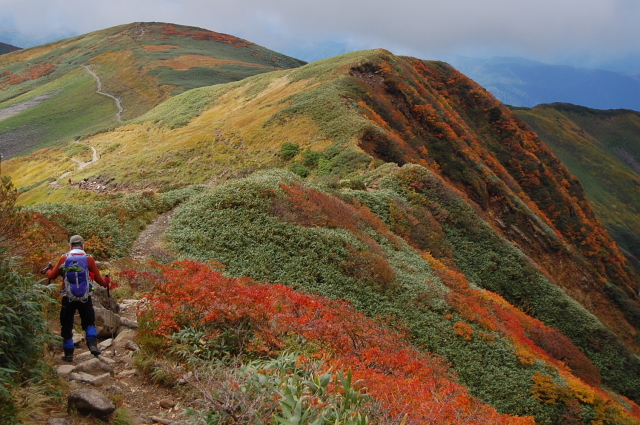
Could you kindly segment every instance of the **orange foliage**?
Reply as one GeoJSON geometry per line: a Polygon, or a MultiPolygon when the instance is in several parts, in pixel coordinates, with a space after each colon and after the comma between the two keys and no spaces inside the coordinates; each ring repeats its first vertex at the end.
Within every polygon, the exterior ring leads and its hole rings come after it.
{"type": "Polygon", "coordinates": [[[57,223],[48,219],[42,214],[35,212],[30,212],[26,214],[26,219],[30,225],[24,226],[17,240],[18,252],[22,258],[22,262],[27,271],[31,273],[37,273],[53,258],[65,251],[68,248],[64,242],[67,237],[66,231],[57,223]]]}
{"type": "Polygon", "coordinates": [[[568,338],[556,329],[548,327],[542,322],[527,315],[511,305],[499,295],[489,291],[471,288],[464,275],[458,272],[451,270],[428,253],[423,253],[423,257],[427,260],[445,285],[451,289],[450,293],[446,295],[445,300],[464,320],[477,323],[489,331],[497,331],[508,338],[516,348],[516,355],[523,364],[532,364],[536,358],[555,365],[562,370],[566,370],[567,365],[574,374],[590,384],[598,385],[601,379],[598,370],[578,347],[568,338]]]}
{"type": "Polygon", "coordinates": [[[406,424],[442,423],[534,425],[533,417],[514,417],[497,413],[494,409],[472,398],[464,387],[452,381],[451,373],[442,362],[416,350],[405,342],[402,334],[385,328],[378,322],[359,313],[346,302],[298,293],[283,285],[263,285],[251,280],[224,277],[219,270],[194,261],[183,261],[167,266],[159,266],[162,272],[154,289],[147,297],[150,304],[148,312],[157,325],[155,332],[167,337],[182,327],[201,325],[210,328],[213,337],[225,328],[237,329],[240,350],[258,355],[275,355],[284,345],[287,337],[297,335],[327,349],[320,354],[331,365],[352,370],[354,379],[361,380],[368,391],[392,417],[406,417],[406,424]]]}
{"type": "Polygon", "coordinates": [[[56,68],[53,64],[49,63],[44,63],[42,64],[37,64],[29,68],[24,70],[18,74],[13,74],[5,78],[4,83],[11,85],[16,85],[29,80],[34,80],[49,74],[53,72],[56,68]]]}
{"type": "Polygon", "coordinates": [[[458,335],[462,337],[469,342],[472,338],[473,332],[474,332],[472,327],[466,323],[458,321],[453,326],[454,332],[458,335]]]}
{"type": "Polygon", "coordinates": [[[196,40],[207,40],[219,42],[231,45],[238,48],[243,48],[248,47],[252,44],[246,40],[229,35],[215,32],[199,28],[193,28],[193,31],[189,32],[180,30],[174,26],[166,24],[161,28],[165,36],[173,35],[183,37],[190,37],[196,40]]]}

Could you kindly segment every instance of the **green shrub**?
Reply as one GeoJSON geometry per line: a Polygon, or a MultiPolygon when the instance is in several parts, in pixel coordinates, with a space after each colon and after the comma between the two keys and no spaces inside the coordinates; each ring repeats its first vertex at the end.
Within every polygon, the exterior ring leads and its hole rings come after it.
{"type": "Polygon", "coordinates": [[[304,178],[308,176],[310,174],[310,170],[304,165],[297,163],[292,163],[288,168],[290,171],[304,178]]]}
{"type": "Polygon", "coordinates": [[[197,185],[186,188],[169,191],[155,195],[151,193],[135,194],[109,200],[83,204],[71,204],[65,203],[36,205],[32,210],[42,213],[48,218],[58,223],[67,230],[68,234],[81,234],[88,243],[88,248],[96,258],[101,259],[125,257],[133,244],[140,231],[159,214],[166,212],[185,200],[202,191],[206,187],[197,185]]]}
{"type": "Polygon", "coordinates": [[[187,408],[186,413],[193,423],[204,424],[218,424],[232,422],[236,424],[257,424],[278,423],[283,425],[304,424],[324,424],[367,425],[372,398],[368,396],[352,381],[350,372],[335,371],[322,373],[317,371],[323,370],[321,361],[310,364],[294,354],[284,353],[275,359],[240,363],[232,363],[216,361],[203,363],[193,371],[195,379],[188,379],[189,383],[195,390],[201,402],[199,408],[187,408]]]}
{"type": "Polygon", "coordinates": [[[0,264],[0,333],[0,422],[9,424],[13,423],[16,412],[12,394],[12,388],[27,382],[36,383],[48,373],[49,368],[43,359],[45,345],[53,339],[48,330],[48,325],[43,315],[42,305],[48,298],[49,288],[35,282],[30,278],[23,277],[12,270],[4,260],[0,264]]]}
{"type": "Polygon", "coordinates": [[[281,157],[286,160],[289,160],[296,156],[299,152],[300,148],[298,144],[288,143],[290,142],[286,142],[281,145],[280,154],[281,157]]]}
{"type": "MultiPolygon", "coordinates": [[[[400,240],[390,239],[372,227],[360,227],[359,232],[370,239],[367,246],[351,231],[341,227],[303,226],[296,223],[301,217],[287,217],[292,213],[302,214],[303,208],[290,209],[278,207],[277,199],[284,194],[279,184],[291,185],[296,176],[281,170],[268,170],[206,191],[184,203],[176,212],[167,235],[171,247],[182,257],[203,261],[216,260],[226,265],[226,272],[233,276],[249,276],[257,280],[280,283],[333,298],[345,299],[367,315],[392,317],[410,330],[412,340],[417,346],[442,356],[451,362],[459,378],[474,395],[496,407],[499,411],[522,415],[534,414],[542,422],[557,415],[558,407],[541,403],[531,396],[531,378],[537,370],[548,373],[546,364],[523,365],[516,356],[514,346],[500,334],[492,333],[492,341],[476,337],[468,341],[457,336],[452,325],[461,319],[444,300],[447,289],[419,253],[400,240]],[[375,270],[373,259],[364,254],[358,259],[349,247],[356,247],[355,253],[371,252],[370,245],[378,247],[390,269],[375,270]],[[363,267],[371,270],[365,278],[363,267]],[[384,279],[392,279],[391,284],[385,284],[384,279]]],[[[377,206],[371,207],[390,223],[388,199],[373,193],[377,206]]],[[[397,193],[389,190],[382,193],[401,198],[397,193]]],[[[473,322],[471,326],[476,332],[482,329],[473,322]]]]}
{"type": "Polygon", "coordinates": [[[320,152],[315,151],[308,149],[302,152],[303,164],[304,166],[310,167],[317,166],[319,161],[323,158],[323,154],[320,152]]]}

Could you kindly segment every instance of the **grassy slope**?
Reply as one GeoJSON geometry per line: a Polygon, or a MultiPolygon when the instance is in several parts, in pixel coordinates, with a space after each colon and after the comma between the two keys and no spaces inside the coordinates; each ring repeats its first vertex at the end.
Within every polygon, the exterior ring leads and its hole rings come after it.
{"type": "Polygon", "coordinates": [[[19,137],[28,129],[33,146],[42,147],[55,142],[64,142],[113,127],[116,108],[114,101],[104,96],[90,93],[96,91],[96,82],[83,70],[82,66],[89,65],[102,81],[102,90],[119,98],[124,109],[123,120],[139,116],[172,95],[188,89],[239,80],[248,76],[280,69],[300,66],[303,62],[277,53],[241,39],[196,28],[156,23],[139,23],[120,26],[4,55],[0,60],[0,68],[4,71],[0,78],[0,110],[30,99],[39,94],[62,92],[37,108],[29,109],[8,120],[0,122],[0,137],[7,139],[19,137]],[[73,81],[80,78],[84,81],[73,81]]]}
{"type": "Polygon", "coordinates": [[[517,109],[513,111],[528,123],[554,152],[581,181],[598,215],[620,246],[629,255],[640,259],[640,170],[634,168],[620,156],[620,149],[624,150],[631,158],[640,163],[640,114],[632,111],[601,111],[570,105],[554,104],[528,109],[517,109]]]}
{"type": "MultiPolygon", "coordinates": [[[[287,198],[280,185],[291,185],[297,176],[280,171],[262,173],[206,191],[188,202],[178,211],[168,236],[174,247],[182,256],[203,261],[216,260],[226,264],[228,273],[281,283],[334,298],[343,298],[371,316],[378,315],[393,317],[409,328],[414,344],[448,359],[471,393],[496,407],[499,411],[521,415],[535,415],[539,423],[556,423],[564,408],[561,403],[544,403],[532,395],[532,377],[537,373],[551,373],[558,382],[562,381],[555,367],[542,359],[528,362],[519,357],[517,349],[507,335],[463,312],[474,308],[468,298],[462,311],[452,306],[454,286],[448,289],[421,252],[398,240],[385,225],[377,225],[361,210],[362,217],[328,194],[310,194],[308,199],[315,208],[294,196],[290,210],[283,206],[287,198]],[[393,281],[387,283],[370,270],[371,265],[358,252],[373,252],[380,256],[374,261],[388,262],[394,273],[393,281]],[[463,338],[455,331],[462,322],[471,326],[473,337],[463,338]],[[334,217],[333,224],[325,218],[312,225],[306,220],[322,217],[334,217]],[[362,220],[354,227],[353,220],[362,220]]],[[[614,345],[592,356],[605,375],[615,370],[615,376],[604,376],[606,381],[631,396],[638,384],[637,378],[628,375],[633,360],[619,356],[622,345],[596,319],[529,265],[525,257],[508,242],[494,233],[459,196],[422,167],[377,172],[386,190],[374,193],[352,191],[342,192],[343,199],[359,199],[380,215],[384,222],[391,224],[396,217],[392,211],[412,201],[412,184],[429,183],[431,192],[424,192],[426,202],[439,202],[443,211],[448,211],[452,220],[442,220],[448,234],[446,243],[453,248],[456,263],[480,286],[491,286],[495,278],[479,275],[480,269],[472,263],[487,255],[503,259],[495,273],[506,277],[517,278],[542,298],[533,301],[536,309],[561,328],[581,335],[605,333],[614,345]],[[465,234],[485,240],[466,255],[458,244],[469,246],[465,234]],[[560,323],[558,308],[564,317],[560,323]]],[[[583,406],[585,423],[595,416],[587,402],[583,406]]],[[[506,292],[498,284],[490,289],[506,292]]],[[[507,279],[502,285],[511,286],[507,279]]]]}
{"type": "MultiPolygon", "coordinates": [[[[99,162],[71,176],[75,179],[98,174],[115,178],[116,187],[166,187],[201,182],[216,183],[260,168],[292,165],[277,155],[284,141],[323,152],[320,162],[310,166],[314,177],[328,186],[368,184],[375,191],[380,177],[366,175],[385,160],[421,163],[442,175],[473,217],[465,226],[446,224],[446,218],[461,211],[436,208],[432,213],[440,223],[449,250],[424,242],[433,236],[428,229],[411,242],[428,248],[443,261],[463,271],[473,284],[495,290],[517,306],[565,332],[600,367],[605,383],[637,400],[639,371],[633,356],[602,323],[612,328],[631,345],[635,327],[627,321],[630,313],[613,305],[603,288],[607,272],[621,279],[622,300],[631,302],[623,289],[635,276],[620,268],[607,270],[598,256],[588,258],[574,252],[585,249],[571,232],[575,223],[564,216],[569,211],[580,211],[581,224],[598,231],[577,181],[532,136],[514,123],[507,110],[447,66],[395,57],[382,50],[352,53],[299,68],[255,76],[239,82],[193,90],[169,100],[125,127],[86,139],[103,155],[99,162]],[[508,161],[526,150],[537,159],[544,184],[530,185],[519,164],[508,161]],[[555,283],[597,315],[601,323],[557,288],[555,283]],[[510,156],[502,146],[519,146],[520,151],[510,156]],[[551,211],[560,207],[560,213],[550,219],[540,211],[551,211]],[[423,99],[412,105],[416,93],[423,99]],[[549,197],[557,204],[544,204],[549,197]],[[567,235],[558,235],[556,225],[567,235]],[[374,156],[364,154],[360,146],[374,156]]],[[[277,223],[283,218],[251,215],[258,212],[245,206],[254,195],[239,188],[230,190],[240,197],[236,209],[216,201],[182,227],[199,241],[210,245],[210,228],[226,230],[231,245],[225,256],[216,252],[211,256],[229,263],[254,258],[235,272],[276,280],[287,264],[326,264],[328,277],[335,276],[335,255],[345,256],[346,243],[356,243],[349,234],[312,230],[306,233],[277,223]],[[312,257],[295,258],[284,247],[295,245],[312,257]],[[327,249],[314,255],[320,237],[327,249]],[[269,260],[264,267],[252,268],[260,258],[269,260]],[[288,243],[293,236],[302,238],[297,245],[288,243]],[[265,267],[279,257],[278,267],[265,267]]],[[[521,376],[518,386],[476,371],[486,358],[475,357],[474,366],[464,370],[467,356],[458,357],[457,348],[437,348],[431,341],[449,337],[437,333],[417,338],[420,344],[448,356],[478,395],[511,412],[535,411],[542,418],[557,415],[529,400],[523,406],[512,400],[511,387],[524,397],[530,389],[528,377],[519,375],[512,356],[498,355],[507,365],[493,359],[492,367],[505,368],[498,376],[521,376]]],[[[412,251],[395,252],[384,249],[397,275],[408,277],[425,266],[412,251]]],[[[353,302],[371,314],[386,312],[402,315],[407,303],[376,311],[374,307],[394,300],[365,301],[371,291],[354,288],[363,298],[353,302]]],[[[52,190],[41,186],[23,195],[26,204],[63,199],[62,193],[73,189],[52,190]]],[[[19,180],[30,162],[37,163],[35,154],[9,161],[5,167],[19,180]]],[[[335,297],[351,290],[322,278],[323,285],[307,287],[335,297]]],[[[419,311],[411,311],[414,332],[430,332],[429,325],[419,311]]],[[[601,248],[586,240],[586,248],[599,248],[607,255],[614,255],[605,235],[600,235],[601,248]]],[[[290,284],[306,285],[313,270],[301,269],[290,284]]],[[[31,173],[29,185],[56,174],[44,169],[31,173]]],[[[428,197],[411,208],[432,209],[439,201],[428,197]]],[[[423,190],[425,181],[410,181],[409,190],[423,190]]],[[[398,188],[393,190],[408,203],[412,200],[398,188]]],[[[292,161],[300,165],[304,158],[299,154],[292,161]]]]}

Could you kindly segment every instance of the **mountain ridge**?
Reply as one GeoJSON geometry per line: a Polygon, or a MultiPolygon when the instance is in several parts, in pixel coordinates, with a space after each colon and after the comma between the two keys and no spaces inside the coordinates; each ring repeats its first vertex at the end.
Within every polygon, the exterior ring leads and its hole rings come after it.
{"type": "MultiPolygon", "coordinates": [[[[639,423],[640,384],[637,332],[640,316],[636,291],[639,279],[592,210],[581,183],[526,124],[479,85],[443,62],[396,56],[383,49],[350,53],[302,66],[259,74],[234,82],[191,89],[168,99],[116,128],[8,160],[2,166],[20,190],[19,202],[53,232],[81,234],[93,244],[95,256],[136,270],[119,269],[119,276],[142,288],[150,280],[183,282],[202,289],[205,277],[192,280],[177,268],[206,267],[188,262],[160,273],[149,266],[120,262],[146,223],[177,206],[167,233],[167,250],[156,253],[160,259],[223,263],[227,279],[252,279],[348,302],[369,318],[382,318],[403,331],[413,348],[445,358],[472,396],[493,406],[497,412],[543,423],[639,423]],[[81,169],[75,163],[85,163],[94,148],[100,158],[81,169]]],[[[226,321],[212,315],[185,317],[179,315],[146,323],[143,348],[171,362],[186,345],[176,342],[204,326],[212,339],[192,341],[195,347],[212,344],[207,354],[238,351],[230,332],[252,341],[242,355],[255,352],[278,356],[285,347],[314,355],[318,348],[291,334],[270,333],[267,319],[240,331],[245,316],[226,321]],[[166,340],[151,338],[167,320],[180,320],[179,330],[164,328],[166,340]]],[[[350,344],[358,348],[361,340],[355,337],[350,344]]],[[[258,288],[250,284],[247,299],[258,288]]]]}
{"type": "Polygon", "coordinates": [[[94,32],[3,55],[0,62],[3,72],[0,81],[0,111],[31,100],[38,96],[51,96],[29,110],[0,121],[0,139],[15,146],[18,153],[41,146],[70,141],[117,125],[115,104],[96,92],[96,81],[83,67],[90,66],[93,73],[100,76],[104,92],[118,99],[123,106],[122,120],[135,118],[176,93],[196,87],[237,80],[252,75],[285,67],[300,66],[303,62],[281,55],[242,39],[198,28],[160,23],[133,23],[94,32]],[[30,146],[20,147],[17,141],[29,139],[30,146]],[[106,112],[113,109],[113,116],[106,112]]]}
{"type": "Polygon", "coordinates": [[[532,107],[542,103],[563,102],[599,109],[623,109],[640,110],[640,103],[636,100],[640,92],[640,83],[637,78],[637,74],[622,73],[598,69],[580,68],[564,65],[552,65],[523,58],[501,57],[495,57],[487,59],[457,58],[452,61],[454,66],[486,88],[504,103],[515,106],[532,107]]]}

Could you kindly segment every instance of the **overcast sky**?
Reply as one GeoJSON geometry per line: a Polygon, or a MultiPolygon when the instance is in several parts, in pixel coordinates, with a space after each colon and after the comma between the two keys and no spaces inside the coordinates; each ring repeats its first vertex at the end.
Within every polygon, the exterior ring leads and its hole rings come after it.
{"type": "Polygon", "coordinates": [[[201,27],[238,36],[272,49],[308,60],[349,50],[383,47],[397,54],[406,54],[426,59],[448,59],[455,55],[486,57],[493,56],[519,56],[550,63],[559,63],[640,73],[640,0],[410,0],[381,1],[377,0],[273,0],[269,1],[247,0],[242,2],[203,0],[0,0],[0,40],[21,47],[27,47],[117,25],[139,21],[160,21],[201,27]]]}

